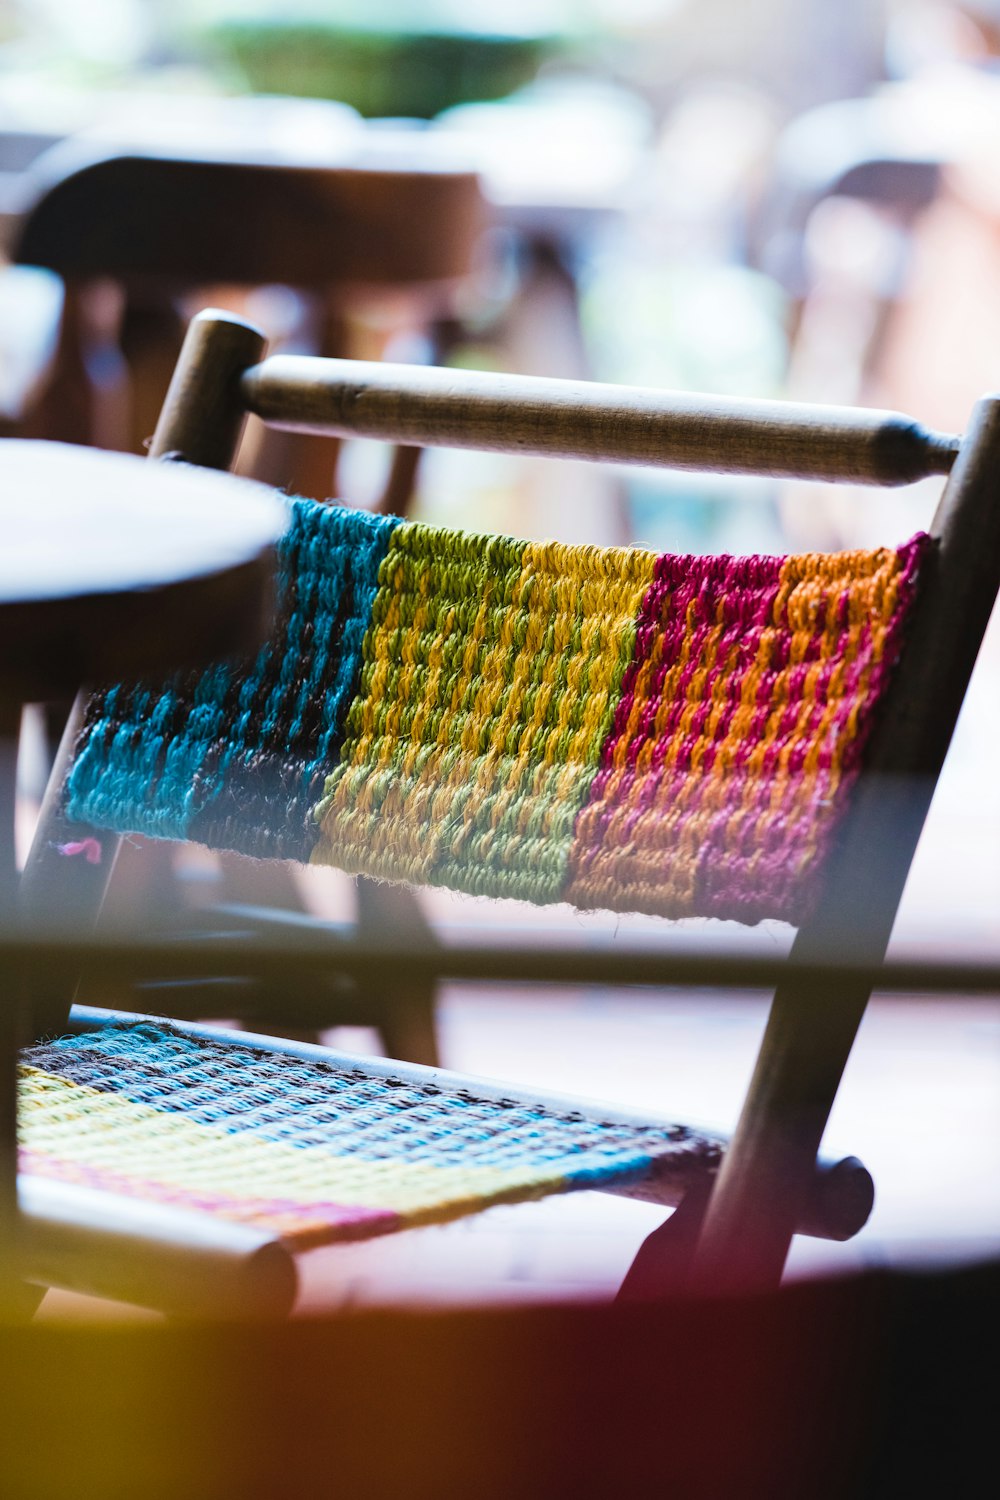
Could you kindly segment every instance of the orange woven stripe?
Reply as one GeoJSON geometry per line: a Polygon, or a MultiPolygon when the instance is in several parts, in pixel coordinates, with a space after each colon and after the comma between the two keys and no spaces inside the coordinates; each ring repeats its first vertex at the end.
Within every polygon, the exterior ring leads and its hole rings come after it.
{"type": "Polygon", "coordinates": [[[623,687],[623,702],[588,803],[577,821],[567,896],[575,905],[643,910],[673,917],[713,913],[752,921],[765,914],[800,919],[810,890],[803,877],[824,849],[836,814],[835,793],[845,775],[853,774],[892,657],[924,540],[901,549],[772,559],[661,559],[637,634],[643,649],[623,687]]]}

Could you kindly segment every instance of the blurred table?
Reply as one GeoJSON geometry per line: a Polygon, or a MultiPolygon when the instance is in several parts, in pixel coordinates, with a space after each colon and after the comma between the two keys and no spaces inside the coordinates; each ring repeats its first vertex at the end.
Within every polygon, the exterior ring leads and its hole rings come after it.
{"type": "MultiPolygon", "coordinates": [[[[274,568],[273,547],[285,524],[284,509],[272,492],[225,475],[61,445],[11,441],[0,444],[0,931],[11,930],[24,915],[15,849],[16,775],[22,702],[72,693],[83,684],[154,674],[257,648],[268,629],[274,568]]],[[[6,1262],[16,1218],[16,1059],[21,1019],[22,975],[8,972],[0,1015],[0,1303],[4,1303],[11,1269],[6,1262]]],[[[67,860],[41,839],[40,864],[55,863],[57,893],[67,860]]],[[[56,905],[60,920],[73,922],[71,899],[56,905]]],[[[86,884],[87,862],[81,860],[71,873],[86,884]]],[[[91,868],[92,879],[105,873],[91,868]]]]}
{"type": "Polygon", "coordinates": [[[166,672],[255,648],[266,632],[271,604],[272,546],[285,526],[284,508],[270,489],[228,475],[61,444],[10,440],[0,443],[0,697],[8,703],[70,695],[82,684],[166,672]]]}

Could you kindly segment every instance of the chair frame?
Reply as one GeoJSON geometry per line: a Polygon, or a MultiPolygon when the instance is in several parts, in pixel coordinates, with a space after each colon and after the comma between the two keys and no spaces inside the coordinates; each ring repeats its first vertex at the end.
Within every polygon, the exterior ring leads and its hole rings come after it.
{"type": "MultiPolygon", "coordinates": [[[[263,359],[263,335],[229,314],[205,312],[193,321],[151,448],[151,457],[228,468],[248,413],[288,430],[385,437],[423,446],[454,445],[693,468],[899,484],[930,474],[949,474],[931,529],[934,541],[900,660],[824,876],[819,914],[799,930],[792,949],[790,976],[777,985],[762,1046],[734,1136],[707,1202],[689,1205],[682,1263],[693,1288],[734,1292],[778,1283],[793,1233],[807,1215],[822,1134],[886,947],[904,884],[1000,581],[1000,508],[994,500],[1000,448],[1000,396],[982,399],[962,440],[929,431],[893,413],[726,400],[549,381],[289,356],[263,359]],[[837,970],[847,939],[854,967],[845,975],[837,970]]],[[[82,930],[96,917],[110,866],[69,872],[50,852],[60,813],[53,794],[44,812],[24,880],[27,910],[41,920],[57,911],[82,930]]],[[[34,1003],[48,1030],[65,1010],[66,996],[34,992],[34,1003]]],[[[654,1265],[672,1218],[639,1253],[654,1265]]],[[[73,742],[71,723],[52,785],[73,742]]]]}

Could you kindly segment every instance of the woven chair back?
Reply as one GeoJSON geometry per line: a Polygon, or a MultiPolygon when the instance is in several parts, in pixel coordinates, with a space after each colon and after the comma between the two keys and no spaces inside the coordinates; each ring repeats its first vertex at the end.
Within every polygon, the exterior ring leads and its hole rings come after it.
{"type": "Polygon", "coordinates": [[[532,543],[387,520],[295,500],[281,551],[279,617],[273,638],[250,667],[229,664],[159,688],[115,687],[94,699],[67,784],[67,816],[88,825],[342,867],[352,872],[481,894],[657,914],[799,921],[808,915],[821,865],[899,651],[927,538],[879,551],[783,557],[703,557],[532,543]]]}

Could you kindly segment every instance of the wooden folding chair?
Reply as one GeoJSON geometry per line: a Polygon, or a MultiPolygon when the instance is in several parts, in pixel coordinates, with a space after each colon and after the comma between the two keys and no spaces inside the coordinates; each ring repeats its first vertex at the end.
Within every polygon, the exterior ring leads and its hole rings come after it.
{"type": "MultiPolygon", "coordinates": [[[[137,830],[283,857],[323,859],[376,876],[595,907],[794,921],[799,929],[734,1138],[432,1070],[143,1016],[65,1011],[70,995],[51,980],[33,985],[39,1040],[24,1053],[21,1107],[29,1277],[47,1273],[109,1293],[117,1271],[131,1296],[180,1307],[286,1303],[294,1283],[279,1253],[455,1217],[494,1204],[592,1186],[682,1207],[639,1253],[625,1290],[649,1296],[678,1281],[727,1289],[775,1284],[795,1230],[846,1239],[866,1221],[872,1182],[860,1162],[817,1163],[820,1139],[889,934],[904,881],[998,586],[1000,514],[994,500],[1000,402],[986,397],[960,441],[890,413],[793,406],[295,357],[263,358],[260,334],[228,316],[203,314],[193,324],[154,440],[153,457],[226,467],[248,411],[288,429],[573,456],[892,484],[951,472],[930,535],[875,552],[783,558],[683,558],[477,537],[295,501],[282,556],[283,611],[270,648],[248,669],[222,665],[195,681],[104,689],[82,707],[24,873],[27,911],[92,919],[119,835],[137,830]],[[111,1217],[82,1230],[71,1199],[82,1187],[111,1217]],[[96,866],[65,854],[90,839],[103,849],[96,866]]],[[[177,949],[188,977],[224,959],[238,976],[296,971],[295,940],[270,952],[248,939],[217,950],[177,949]]],[[[350,951],[301,936],[301,950],[333,975],[352,972],[350,951]]],[[[156,995],[160,1014],[193,1015],[205,997],[175,988],[156,995]]],[[[393,957],[389,932],[380,972],[420,973],[419,952],[393,957]]]]}

